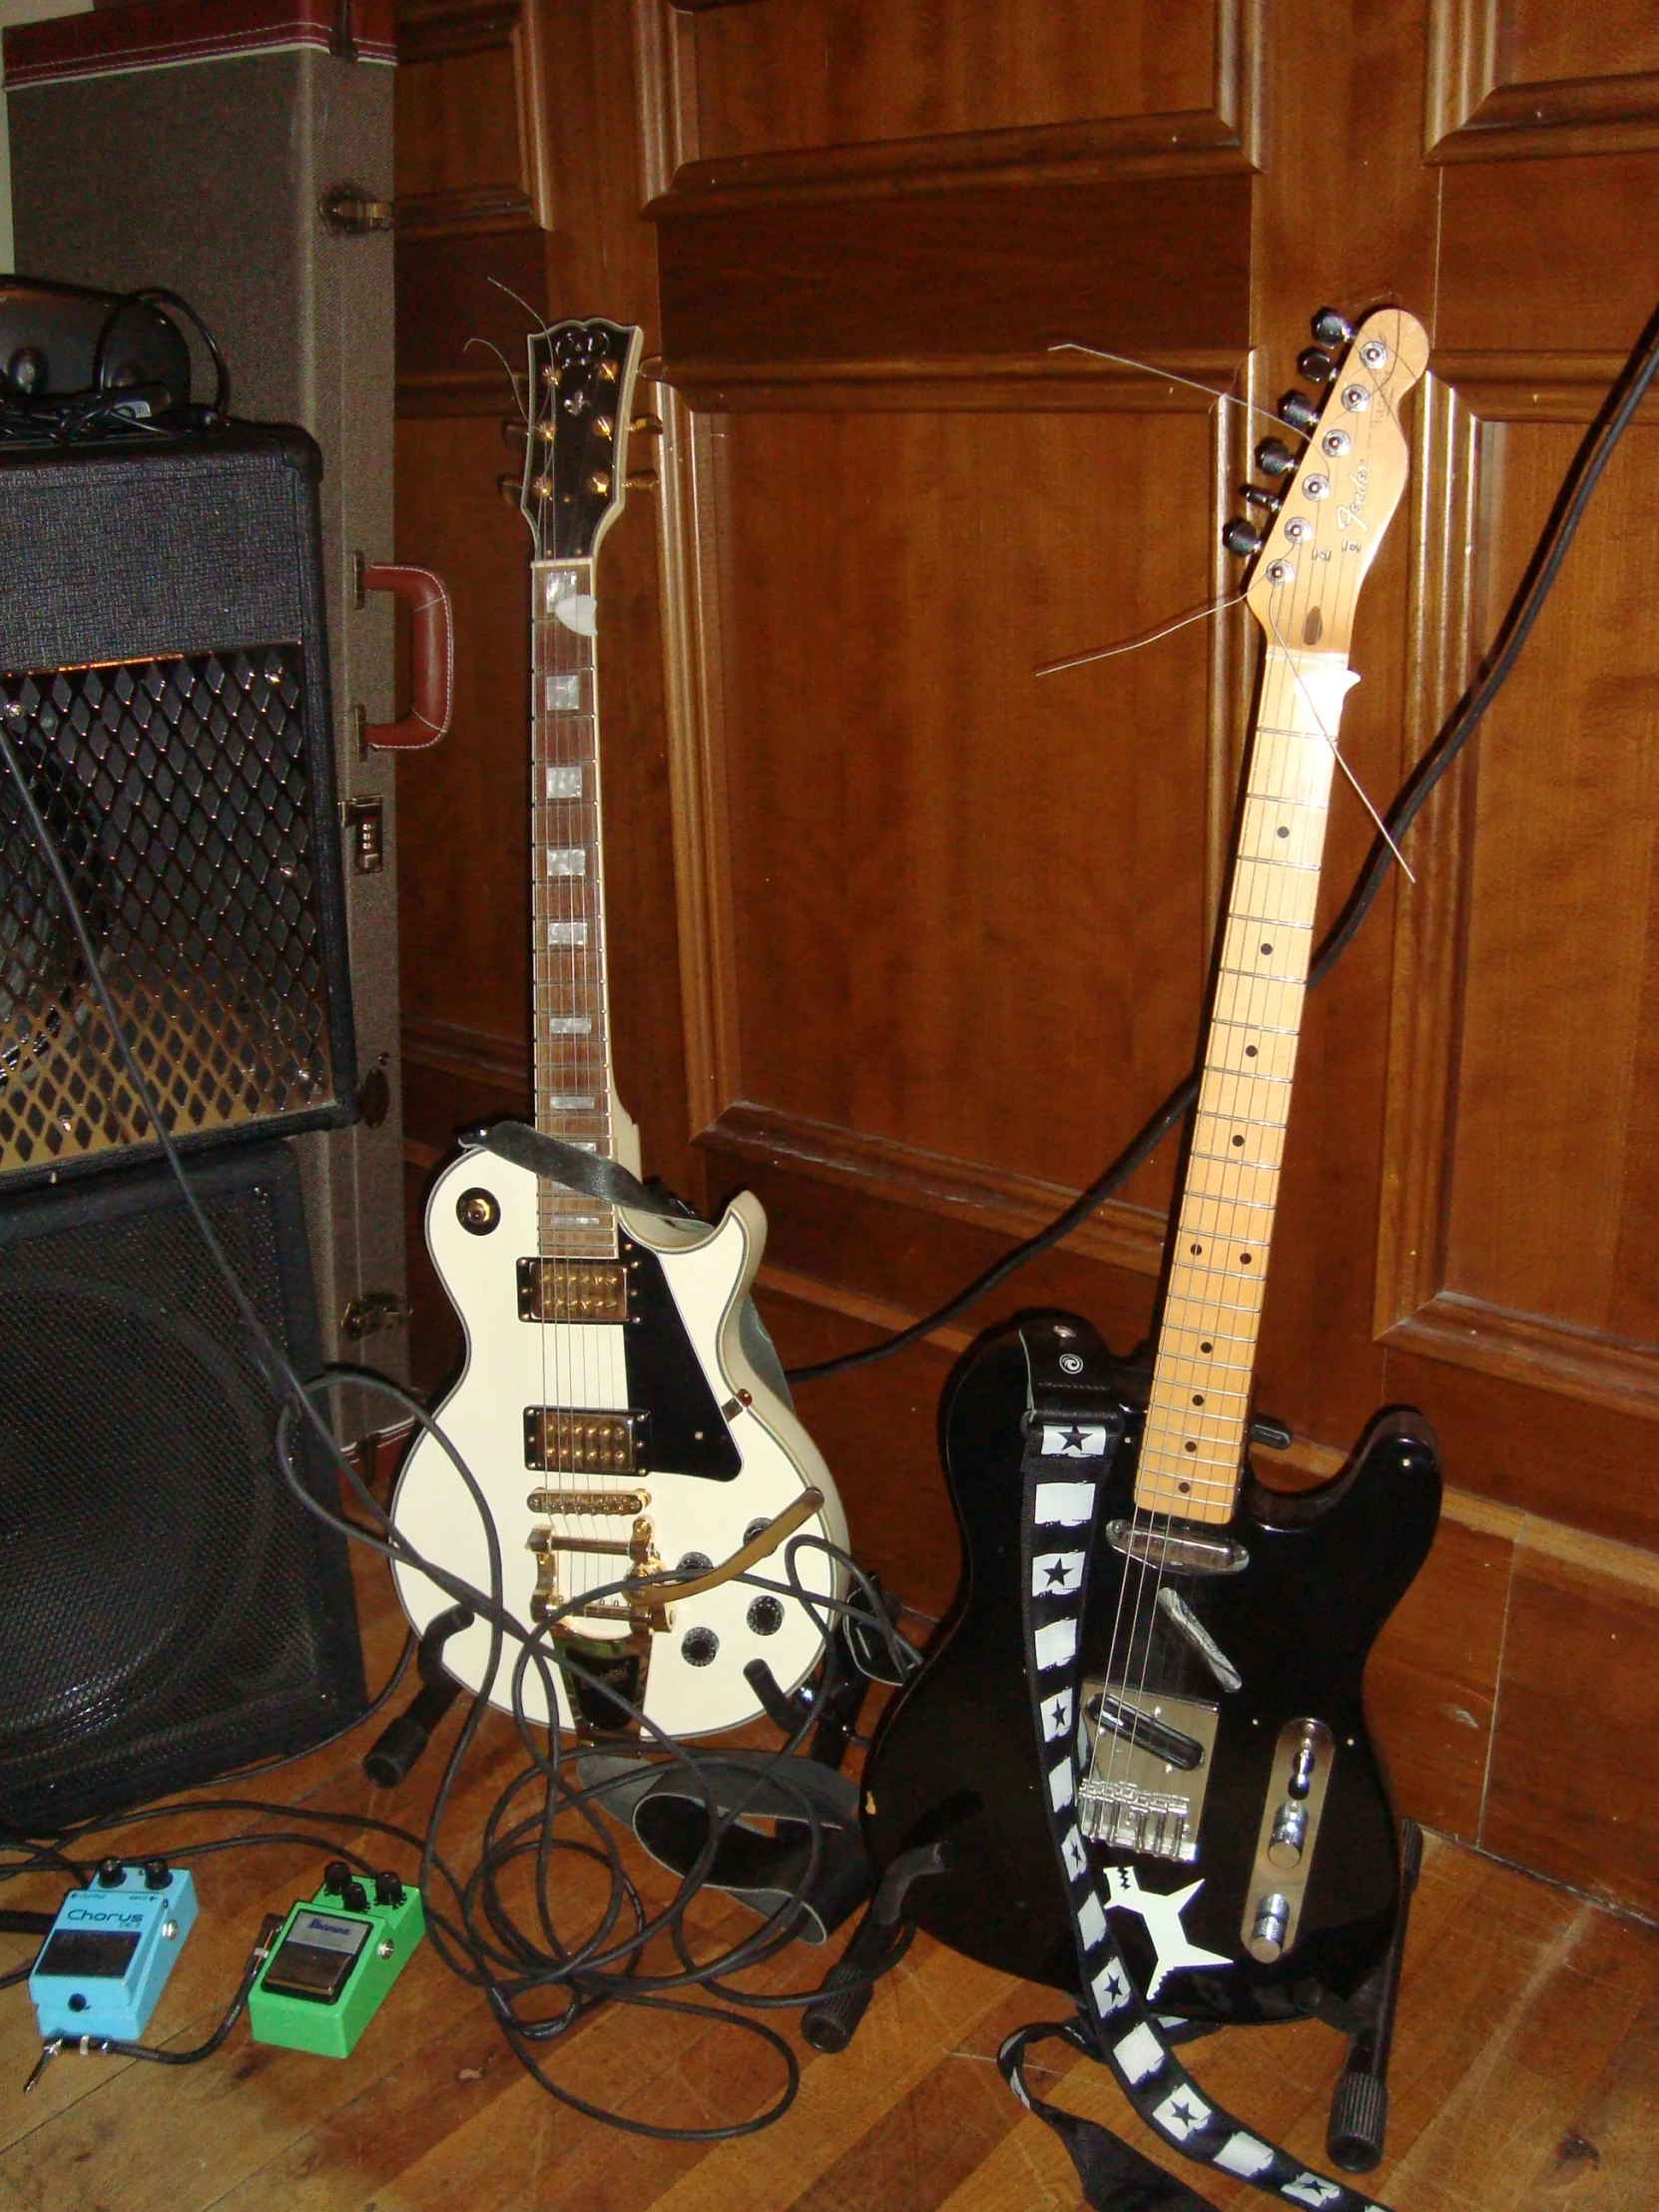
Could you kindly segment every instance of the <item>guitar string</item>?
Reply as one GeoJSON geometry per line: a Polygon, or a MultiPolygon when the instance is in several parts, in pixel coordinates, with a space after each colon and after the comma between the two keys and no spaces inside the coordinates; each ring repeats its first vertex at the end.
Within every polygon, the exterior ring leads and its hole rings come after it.
{"type": "MultiPolygon", "coordinates": [[[[1264,737],[1268,740],[1265,763],[1271,766],[1272,774],[1267,780],[1277,786],[1281,773],[1279,763],[1274,757],[1274,748],[1279,745],[1290,746],[1298,738],[1315,733],[1295,733],[1294,718],[1284,718],[1284,709],[1277,700],[1270,700],[1265,680],[1252,742],[1250,764],[1246,780],[1246,820],[1250,801],[1262,779],[1264,737]]],[[[1141,1646],[1140,1675],[1135,1689],[1142,1710],[1151,1701],[1148,1686],[1151,1676],[1159,1606],[1169,1571],[1169,1545],[1167,1540],[1176,1516],[1172,1510],[1165,1518],[1164,1542],[1157,1543],[1158,1530],[1149,1525],[1148,1537],[1156,1546],[1157,1569],[1153,1581],[1152,1603],[1148,1613],[1145,1639],[1141,1646]]],[[[1285,641],[1275,602],[1281,594],[1277,587],[1267,595],[1267,612],[1270,626],[1280,646],[1284,667],[1309,707],[1318,734],[1324,738],[1335,758],[1340,762],[1342,756],[1285,641]]],[[[1136,1571],[1135,1603],[1131,1617],[1128,1641],[1123,1653],[1125,1677],[1133,1665],[1148,1577],[1143,1567],[1136,1571]]],[[[1297,609],[1311,593],[1311,583],[1302,563],[1293,563],[1289,597],[1293,628],[1297,609]]],[[[1352,600],[1358,589],[1358,579],[1352,581],[1352,561],[1342,557],[1334,579],[1337,598],[1350,597],[1350,607],[1344,610],[1345,618],[1351,618],[1352,600]]],[[[1198,1112],[1202,1114],[1203,1076],[1209,1072],[1215,1009],[1212,1005],[1211,1019],[1207,1026],[1204,1058],[1200,1081],[1198,1112]]],[[[1183,1219],[1191,1193],[1191,1172],[1190,1165],[1177,1210],[1175,1235],[1179,1242],[1183,1228],[1183,1219]]],[[[1108,1761],[1107,1804],[1110,1808],[1120,1740],[1115,1733],[1108,1761]]],[[[1128,1575],[1126,1571],[1119,1593],[1118,1619],[1114,1621],[1111,1657],[1115,1657],[1123,1597],[1127,1589],[1128,1575]]],[[[1258,1317],[1265,1294],[1265,1272],[1252,1280],[1258,1317]]],[[[1296,804],[1305,806],[1307,786],[1300,774],[1296,780],[1296,804]]],[[[1132,1736],[1123,1740],[1123,1762],[1127,1775],[1132,1759],[1132,1736]]],[[[1236,897],[1230,897],[1227,921],[1224,925],[1223,952],[1227,925],[1238,919],[1236,897]]],[[[1243,1450],[1232,1478],[1235,1497],[1243,1471],[1243,1450]]],[[[1306,950],[1304,946],[1303,972],[1297,980],[1304,1000],[1306,993],[1306,950]]],[[[1132,1532],[1142,1515],[1138,1504],[1130,1519],[1132,1532]]],[[[1229,1170],[1224,1166],[1222,1180],[1224,1194],[1229,1170]]],[[[1157,1396],[1157,1376],[1155,1363],[1153,1397],[1157,1396]]],[[[1275,937],[1279,934],[1279,917],[1274,917],[1275,937]]],[[[1219,1003],[1223,992],[1219,982],[1215,999],[1219,1003]]],[[[1297,1028],[1300,1033],[1301,1003],[1299,999],[1297,1028]]],[[[1112,1678],[1112,1668],[1108,1665],[1108,1684],[1112,1678]]],[[[1241,850],[1243,843],[1243,826],[1241,822],[1241,850]]],[[[1282,687],[1282,673],[1277,680],[1282,687]]],[[[1131,1717],[1130,1730],[1135,1726],[1131,1717]]],[[[1271,665],[1268,680],[1272,680],[1271,665]]],[[[1143,1430],[1143,1450],[1146,1441],[1143,1430]]],[[[1277,1183],[1274,1196],[1277,1202],[1277,1183]]]]}
{"type": "Polygon", "coordinates": [[[1150,631],[1125,641],[1076,655],[1037,665],[1032,673],[1039,677],[1068,670],[1101,660],[1127,654],[1156,643],[1191,625],[1212,619],[1231,608],[1245,603],[1247,593],[1240,591],[1181,616],[1150,631]]]}
{"type": "MultiPolygon", "coordinates": [[[[1136,1502],[1131,1511],[1125,1570],[1120,1580],[1106,1670],[1106,1694],[1115,1681],[1128,1690],[1136,1663],[1135,1656],[1145,1610],[1146,1632],[1141,1648],[1139,1678],[1134,1683],[1134,1695],[1143,1707],[1147,1700],[1158,1606],[1166,1580],[1171,1536],[1177,1516],[1172,1506],[1161,1514],[1136,1502]],[[1149,1568],[1135,1557],[1137,1541],[1144,1534],[1155,1567],[1150,1610],[1145,1608],[1149,1568]],[[1121,1641],[1124,1611],[1131,1578],[1135,1586],[1126,1640],[1121,1641]]],[[[1133,1736],[1111,1731],[1104,1781],[1107,1828],[1114,1823],[1112,1795],[1121,1771],[1125,1790],[1129,1790],[1134,1758],[1133,1736]]],[[[1192,1174],[1190,1165],[1177,1205],[1174,1234],[1179,1244],[1192,1174]]],[[[1247,787],[1247,799],[1259,768],[1257,748],[1261,740],[1261,718],[1259,714],[1247,787]]],[[[1175,1273],[1180,1269],[1180,1255],[1177,1251],[1165,1308],[1165,1320],[1175,1299],[1175,1273]]],[[[1096,1732],[1090,1780],[1096,1775],[1103,1720],[1096,1732]]],[[[1214,1006],[1206,1030],[1206,1063],[1214,1022],[1214,1006]]],[[[1167,1492],[1168,1476],[1160,1475],[1160,1488],[1167,1492]]],[[[1153,1399],[1157,1399],[1157,1368],[1155,1362],[1153,1399]]],[[[1142,1450],[1146,1449],[1148,1437],[1143,1425],[1142,1450]]],[[[1224,1166],[1223,1187],[1229,1169],[1224,1166]]]]}
{"type": "Polygon", "coordinates": [[[1238,407],[1272,422],[1276,430],[1307,439],[1307,434],[1272,410],[1230,392],[1219,390],[1184,374],[1140,359],[1075,341],[1059,341],[1046,348],[1050,353],[1066,350],[1073,350],[1120,365],[1126,366],[1156,378],[1180,384],[1223,403],[1238,407]]]}
{"type": "MultiPolygon", "coordinates": [[[[1107,1671],[1108,1687],[1116,1675],[1126,1686],[1135,1663],[1136,1645],[1140,1644],[1139,1676],[1135,1683],[1135,1704],[1130,1707],[1131,1715],[1137,1706],[1142,1710],[1155,1701],[1150,1690],[1160,1602],[1170,1574],[1170,1536],[1178,1517],[1173,1508],[1163,1515],[1148,1512],[1137,1504],[1131,1515],[1131,1546],[1143,1525],[1157,1565],[1150,1578],[1146,1567],[1135,1561],[1132,1548],[1120,1588],[1107,1671]],[[1131,1572],[1135,1580],[1135,1600],[1131,1615],[1127,1641],[1122,1648],[1121,1673],[1116,1664],[1123,1607],[1131,1572]],[[1150,1607],[1145,1604],[1149,1578],[1152,1584],[1150,1607]],[[1143,1610],[1145,1617],[1145,1635],[1142,1639],[1143,1610]],[[1161,1517],[1164,1523],[1161,1531],[1156,1524],[1161,1517]]],[[[1246,784],[1246,811],[1261,779],[1264,765],[1272,771],[1269,780],[1277,784],[1281,771],[1274,749],[1294,743],[1291,731],[1278,727],[1279,709],[1263,693],[1246,784]],[[1270,708],[1274,715],[1272,724],[1265,721],[1270,708]],[[1265,760],[1262,752],[1264,736],[1268,740],[1265,760]]],[[[1105,1785],[1108,1822],[1121,1757],[1125,1788],[1128,1789],[1134,1754],[1133,1734],[1121,1737],[1114,1730],[1108,1757],[1105,1785]]],[[[1240,1184],[1246,1163],[1224,1162],[1220,1180],[1222,1187],[1215,1200],[1217,1211],[1230,1206],[1236,1224],[1240,1184]],[[1236,1178],[1235,1189],[1229,1197],[1226,1184],[1236,1178]]],[[[1178,1207],[1175,1234],[1179,1241],[1193,1190],[1190,1163],[1178,1207]]],[[[1215,1006],[1206,1030],[1205,1073],[1209,1070],[1210,1054],[1215,1028],[1215,1006]]],[[[1304,693],[1306,689],[1287,654],[1291,673],[1304,693]]],[[[1235,901],[1230,900],[1228,923],[1238,919],[1235,901]]],[[[1214,1482],[1206,1478],[1207,1503],[1213,1500],[1214,1482]]],[[[1270,595],[1269,611],[1276,634],[1280,634],[1270,595]]],[[[1232,1477],[1235,1495],[1242,1472],[1242,1464],[1232,1477]]],[[[1265,1276],[1253,1281],[1253,1289],[1260,1291],[1265,1283],[1265,1276]]],[[[1096,1761],[1091,1763],[1091,1775],[1098,1758],[1099,1732],[1095,1740],[1096,1761]]],[[[1248,1163],[1253,1173],[1269,1163],[1248,1163]]],[[[1166,1301],[1166,1318],[1174,1297],[1173,1282],[1171,1296],[1166,1301]]],[[[1168,1474],[1160,1474],[1160,1484],[1167,1490],[1168,1474]]],[[[1277,935],[1281,917],[1272,917],[1277,935]]],[[[1323,723],[1316,712],[1315,719],[1325,736],[1323,723]]],[[[1303,786],[1298,795],[1298,804],[1307,804],[1302,797],[1303,786]]],[[[1218,1005],[1222,995],[1219,984],[1216,996],[1218,1005]]],[[[1260,1297],[1253,1303],[1259,1315],[1260,1297]]],[[[1132,1733],[1135,1725],[1132,1716],[1128,1725],[1132,1733]]],[[[1207,1329],[1207,1341],[1216,1341],[1207,1329]]],[[[1157,1397],[1155,1365],[1154,1397],[1157,1397]]],[[[1143,1451],[1147,1440],[1143,1429],[1143,1451]]],[[[1241,855],[1244,839],[1241,828],[1241,855]]],[[[1293,601],[1297,594],[1293,583],[1293,601]]]]}

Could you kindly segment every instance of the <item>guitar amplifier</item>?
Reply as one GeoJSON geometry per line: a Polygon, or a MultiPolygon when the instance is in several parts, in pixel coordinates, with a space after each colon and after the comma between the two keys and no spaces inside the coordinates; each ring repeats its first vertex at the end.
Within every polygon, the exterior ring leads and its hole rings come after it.
{"type": "MultiPolygon", "coordinates": [[[[16,267],[33,275],[114,291],[164,285],[186,298],[212,328],[230,366],[236,415],[303,426],[322,453],[319,545],[324,613],[306,650],[307,697],[314,709],[328,691],[335,709],[333,795],[347,817],[343,916],[358,1053],[358,1114],[349,1127],[299,1140],[325,1352],[354,1359],[370,1331],[375,1366],[406,1372],[396,917],[395,784],[390,755],[359,756],[355,719],[388,722],[395,708],[391,608],[353,590],[353,555],[386,562],[392,553],[392,2],[382,0],[136,0],[4,31],[16,267]]],[[[351,1432],[384,1420],[384,1408],[343,1406],[351,1432]]],[[[181,639],[163,635],[116,654],[178,652],[181,639]]],[[[328,1097],[344,1102],[348,1071],[335,1059],[328,1097]]],[[[198,397],[212,389],[198,345],[198,397]]]]}
{"type": "MultiPolygon", "coordinates": [[[[166,1166],[148,1165],[63,1188],[0,1193],[0,1826],[40,1833],[319,1742],[362,1712],[364,1686],[345,1540],[306,1512],[282,1482],[274,1446],[280,1401],[257,1366],[244,1328],[166,1166]]],[[[192,1166],[194,1189],[256,1310],[302,1376],[315,1373],[319,1351],[297,1171],[287,1146],[246,1144],[192,1166]]],[[[337,1510],[337,1485],[325,1456],[301,1433],[294,1456],[307,1491],[337,1510]]]]}
{"type": "MultiPolygon", "coordinates": [[[[240,428],[205,439],[80,448],[0,449],[0,716],[89,922],[102,978],[175,1143],[192,1150],[261,1129],[274,1134],[349,1120],[356,1087],[317,543],[315,446],[301,433],[240,428]]],[[[118,1055],[76,935],[11,774],[0,776],[0,1183],[53,1181],[156,1151],[154,1133],[118,1055]]]]}

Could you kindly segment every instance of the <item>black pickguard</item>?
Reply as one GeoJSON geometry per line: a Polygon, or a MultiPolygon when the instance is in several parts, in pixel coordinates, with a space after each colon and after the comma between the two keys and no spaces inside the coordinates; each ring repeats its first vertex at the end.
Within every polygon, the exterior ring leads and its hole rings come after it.
{"type": "MultiPolygon", "coordinates": [[[[1438,1518],[1440,1482],[1432,1435],[1421,1416],[1401,1408],[1377,1417],[1346,1468],[1319,1489],[1287,1497],[1249,1479],[1229,1534],[1250,1552],[1246,1570],[1227,1577],[1180,1576],[1175,1584],[1244,1679],[1240,1691],[1225,1693],[1185,1641],[1157,1632],[1159,1686],[1215,1702],[1220,1718],[1194,1864],[1094,1846],[1096,1864],[1133,1865],[1144,1889],[1169,1893],[1203,1880],[1182,1918],[1188,1940],[1234,1960],[1227,1968],[1177,1970],[1159,1989],[1158,2009],[1206,2020],[1264,2020],[1343,2005],[1379,1963],[1392,1930],[1399,1884],[1397,1827],[1362,1710],[1361,1679],[1373,1641],[1425,1557],[1438,1518]],[[1278,1962],[1262,1965],[1245,1950],[1241,1931],[1275,1745],[1284,1721],[1319,1717],[1337,1742],[1298,1939],[1278,1962]]],[[[1028,1367],[1018,1331],[1067,1322],[1095,1380],[1112,1378],[1111,1358],[1086,1322],[1032,1315],[992,1332],[960,1362],[940,1403],[941,1446],[965,1561],[957,1601],[920,1675],[890,1709],[865,1769],[865,1840],[879,1868],[908,1847],[949,1832],[957,1846],[953,1871],[913,1885],[905,1910],[936,1938],[992,1966],[1066,1990],[1077,1983],[1073,1937],[1044,1808],[1025,1680],[1020,1572],[1021,1463],[1028,1367]]],[[[1103,1671],[1124,1577],[1142,1572],[1097,1535],[1083,1635],[1085,1671],[1103,1671]]],[[[1113,1467],[1099,1525],[1131,1512],[1139,1408],[1123,1390],[1131,1426],[1113,1467]]],[[[1156,1958],[1138,1916],[1115,1913],[1113,1931],[1144,1990],[1156,1958]]]]}
{"type": "Polygon", "coordinates": [[[689,1339],[656,1254],[624,1235],[620,1240],[620,1255],[628,1270],[628,1311],[626,1355],[630,1406],[649,1414],[646,1450],[650,1468],[726,1482],[741,1473],[741,1456],[689,1339]]]}

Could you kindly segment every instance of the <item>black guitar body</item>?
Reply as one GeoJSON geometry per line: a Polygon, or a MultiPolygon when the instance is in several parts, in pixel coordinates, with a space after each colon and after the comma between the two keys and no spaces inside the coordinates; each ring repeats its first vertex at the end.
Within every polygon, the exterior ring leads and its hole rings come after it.
{"type": "MultiPolygon", "coordinates": [[[[1230,1963],[1171,1971],[1155,1994],[1158,2011],[1209,2022],[1278,2020],[1317,2010],[1337,2019],[1387,1949],[1400,1890],[1398,1830],[1362,1709],[1362,1674],[1374,1640],[1425,1557],[1436,1525],[1441,1487],[1432,1434],[1419,1414],[1400,1408],[1377,1416],[1347,1466],[1318,1489],[1287,1496],[1247,1478],[1229,1535],[1249,1556],[1236,1573],[1163,1575],[1243,1680],[1229,1692],[1189,1638],[1173,1633],[1154,1605],[1135,1663],[1158,1684],[1218,1710],[1194,1858],[1187,1862],[1100,1843],[1090,1845],[1096,1868],[1131,1866],[1143,1892],[1175,1893],[1202,1884],[1181,1913],[1184,1938],[1230,1963]],[[1250,1953],[1245,1918],[1261,1887],[1258,1851],[1282,1728],[1310,1717],[1324,1723],[1334,1741],[1295,1939],[1272,1963],[1250,1953]]],[[[875,1865],[947,1834],[955,1846],[953,1867],[910,1888],[905,1912],[934,1937],[988,1965],[1065,1990],[1078,1985],[1072,1931],[1043,1801],[1023,1649],[1020,1517],[1030,1367],[1023,1339],[1063,1332],[1086,1364],[1084,1379],[1115,1394],[1129,1421],[1096,1525],[1082,1638],[1084,1676],[1106,1675],[1115,1625],[1135,1609],[1134,1578],[1152,1575],[1106,1539],[1107,1522],[1131,1515],[1140,1408],[1094,1331],[1074,1316],[1027,1315],[988,1334],[959,1364],[940,1404],[941,1449],[965,1558],[957,1602],[921,1672],[889,1711],[864,1772],[864,1834],[875,1865]]],[[[1158,1962],[1143,1916],[1115,1910],[1112,1933],[1145,1993],[1158,1962]]]]}

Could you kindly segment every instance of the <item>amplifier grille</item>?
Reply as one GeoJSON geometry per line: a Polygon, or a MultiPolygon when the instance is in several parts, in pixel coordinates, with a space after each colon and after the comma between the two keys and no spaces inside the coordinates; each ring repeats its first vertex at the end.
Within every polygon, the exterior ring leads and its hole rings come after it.
{"type": "MultiPolygon", "coordinates": [[[[305,737],[305,669],[300,645],[282,642],[235,651],[0,675],[0,711],[90,922],[105,980],[171,1134],[180,1139],[327,1105],[333,1093],[324,958],[317,925],[305,737]]],[[[0,1172],[59,1165],[153,1137],[120,1063],[57,890],[10,776],[0,767],[0,1172]]]]}

